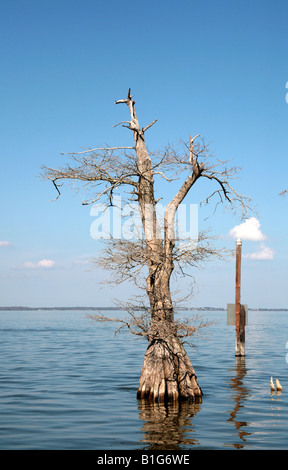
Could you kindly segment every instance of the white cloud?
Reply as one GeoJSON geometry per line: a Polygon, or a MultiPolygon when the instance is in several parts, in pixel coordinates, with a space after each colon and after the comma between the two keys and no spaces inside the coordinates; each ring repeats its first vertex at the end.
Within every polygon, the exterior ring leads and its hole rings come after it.
{"type": "Polygon", "coordinates": [[[244,255],[244,258],[254,260],[272,260],[274,259],[275,251],[267,246],[263,243],[261,243],[260,246],[260,250],[256,252],[244,255]]]}
{"type": "Polygon", "coordinates": [[[261,232],[260,228],[261,224],[260,223],[255,217],[251,217],[241,224],[236,226],[229,231],[229,236],[231,236],[236,239],[240,238],[242,240],[258,241],[262,241],[266,239],[266,236],[261,232]]]}
{"type": "Polygon", "coordinates": [[[12,243],[8,241],[0,241],[0,248],[3,247],[13,246],[12,245],[12,243]]]}
{"type": "Polygon", "coordinates": [[[44,259],[37,262],[38,263],[28,262],[24,263],[23,267],[29,269],[46,268],[50,268],[54,266],[55,264],[54,260],[44,259]]]}
{"type": "Polygon", "coordinates": [[[38,267],[44,267],[49,268],[54,266],[55,264],[56,263],[52,260],[44,259],[42,260],[37,263],[38,267]]]}

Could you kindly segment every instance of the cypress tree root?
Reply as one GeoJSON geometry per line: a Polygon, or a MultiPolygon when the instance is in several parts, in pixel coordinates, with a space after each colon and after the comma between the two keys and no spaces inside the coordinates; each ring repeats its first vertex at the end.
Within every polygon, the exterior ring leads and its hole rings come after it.
{"type": "Polygon", "coordinates": [[[146,351],[140,377],[137,395],[137,399],[147,399],[156,402],[174,402],[182,400],[188,400],[195,403],[201,402],[203,393],[198,383],[194,369],[182,343],[176,335],[165,339],[156,338],[151,340],[146,351]]]}

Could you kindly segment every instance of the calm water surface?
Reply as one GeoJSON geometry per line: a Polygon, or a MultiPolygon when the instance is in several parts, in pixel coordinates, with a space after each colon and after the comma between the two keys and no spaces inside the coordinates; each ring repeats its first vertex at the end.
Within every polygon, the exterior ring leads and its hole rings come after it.
{"type": "Polygon", "coordinates": [[[204,394],[202,404],[174,406],[155,405],[135,400],[146,342],[127,333],[114,336],[114,326],[94,323],[81,311],[26,312],[0,312],[0,449],[64,449],[139,450],[246,449],[288,449],[288,365],[286,361],[288,352],[288,312],[249,312],[249,324],[246,328],[246,359],[238,359],[234,357],[235,328],[226,325],[226,312],[203,312],[203,318],[215,321],[197,341],[194,349],[187,348],[204,394]],[[279,378],[283,388],[282,393],[271,395],[269,381],[271,376],[279,378]]]}

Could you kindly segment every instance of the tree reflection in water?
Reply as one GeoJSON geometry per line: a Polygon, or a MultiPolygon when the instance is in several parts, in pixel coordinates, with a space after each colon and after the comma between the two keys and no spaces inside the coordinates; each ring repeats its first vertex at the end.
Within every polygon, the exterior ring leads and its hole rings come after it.
{"type": "Polygon", "coordinates": [[[190,435],[194,432],[192,419],[200,409],[202,405],[187,402],[173,403],[154,403],[147,400],[139,400],[138,408],[140,412],[139,417],[145,422],[141,430],[143,433],[143,442],[148,444],[147,450],[178,450],[187,446],[192,446],[200,443],[194,438],[190,435]]]}
{"type": "Polygon", "coordinates": [[[238,435],[241,440],[240,442],[231,444],[236,448],[239,449],[245,447],[246,437],[253,433],[248,433],[245,429],[248,424],[246,421],[241,421],[237,419],[237,415],[240,410],[243,406],[243,403],[247,398],[249,394],[249,390],[243,385],[243,380],[247,372],[245,364],[245,356],[241,357],[242,356],[234,358],[236,359],[236,363],[235,367],[231,371],[236,373],[230,380],[230,385],[233,391],[233,399],[235,403],[234,407],[230,413],[230,418],[227,420],[234,423],[238,435]]]}

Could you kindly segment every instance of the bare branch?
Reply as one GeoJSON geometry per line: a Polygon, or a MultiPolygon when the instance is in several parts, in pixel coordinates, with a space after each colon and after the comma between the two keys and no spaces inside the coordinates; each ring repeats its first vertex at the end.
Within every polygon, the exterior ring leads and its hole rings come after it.
{"type": "Polygon", "coordinates": [[[44,170],[42,175],[44,179],[52,181],[59,198],[60,194],[59,187],[66,181],[72,181],[94,193],[90,199],[92,202],[84,202],[84,204],[89,204],[96,200],[99,200],[99,196],[105,195],[118,186],[128,185],[136,189],[138,188],[139,171],[137,167],[137,162],[134,155],[127,154],[115,147],[108,147],[96,153],[91,151],[89,155],[84,155],[76,153],[69,155],[72,163],[56,169],[45,167],[41,168],[44,170]],[[103,185],[99,192],[95,191],[97,185],[103,185]]]}
{"type": "Polygon", "coordinates": [[[205,321],[198,315],[196,315],[191,318],[183,320],[176,320],[175,322],[177,330],[178,336],[181,339],[193,336],[195,336],[195,334],[199,334],[201,329],[206,328],[214,323],[213,321],[205,321]]]}
{"type": "Polygon", "coordinates": [[[100,200],[103,195],[107,192],[109,191],[112,192],[113,190],[113,189],[117,187],[118,183],[116,183],[112,185],[103,190],[98,196],[97,198],[90,201],[82,201],[82,205],[88,205],[93,204],[100,200]]]}
{"type": "MultiPolygon", "coordinates": [[[[120,146],[118,147],[100,147],[92,149],[89,149],[85,151],[79,152],[72,152],[66,153],[62,153],[60,154],[64,156],[67,155],[80,155],[97,151],[106,151],[121,150],[125,150],[130,149],[134,150],[135,148],[136,147],[120,146]]],[[[116,127],[115,125],[114,127],[116,127]]]]}
{"type": "Polygon", "coordinates": [[[125,123],[126,124],[130,124],[130,121],[122,121],[113,126],[114,128],[120,125],[125,123]]]}
{"type": "Polygon", "coordinates": [[[147,130],[154,125],[157,121],[157,119],[155,119],[155,120],[144,128],[142,130],[144,134],[146,131],[147,130]]]}
{"type": "Polygon", "coordinates": [[[165,180],[169,182],[176,181],[176,178],[172,179],[171,178],[169,179],[165,176],[166,175],[162,173],[164,172],[158,171],[152,173],[155,175],[156,175],[158,174],[162,176],[165,180]]]}
{"type": "Polygon", "coordinates": [[[199,138],[200,134],[195,135],[192,139],[190,135],[190,152],[189,159],[190,163],[194,165],[195,164],[194,149],[193,151],[194,145],[194,141],[198,136],[199,138]]]}
{"type": "Polygon", "coordinates": [[[144,337],[147,339],[149,339],[151,325],[151,319],[150,310],[144,303],[122,302],[117,302],[119,310],[124,310],[128,313],[129,317],[124,319],[120,317],[113,317],[115,318],[108,317],[100,313],[98,314],[88,315],[88,317],[94,321],[99,322],[109,322],[120,323],[120,327],[115,330],[115,335],[119,332],[124,328],[128,328],[131,333],[138,336],[144,337]]]}
{"type": "Polygon", "coordinates": [[[58,193],[57,197],[49,202],[53,202],[55,201],[59,198],[61,194],[59,189],[59,185],[56,184],[55,180],[52,180],[52,182],[58,193]]]}
{"type": "Polygon", "coordinates": [[[115,331],[115,335],[116,334],[123,328],[127,327],[130,331],[132,333],[139,336],[143,336],[147,337],[148,335],[149,334],[142,331],[138,331],[133,329],[132,326],[141,326],[136,324],[136,322],[132,323],[122,319],[116,318],[110,318],[103,315],[98,314],[100,315],[94,314],[96,315],[87,315],[87,317],[93,319],[94,321],[101,322],[106,322],[121,323],[122,325],[115,331]]]}

